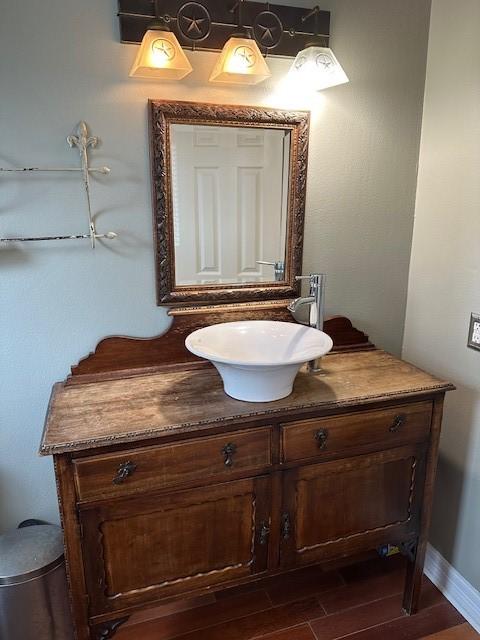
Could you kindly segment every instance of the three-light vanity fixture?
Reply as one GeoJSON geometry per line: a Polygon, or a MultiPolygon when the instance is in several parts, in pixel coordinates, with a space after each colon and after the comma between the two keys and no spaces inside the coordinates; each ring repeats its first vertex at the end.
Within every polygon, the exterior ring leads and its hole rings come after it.
{"type": "Polygon", "coordinates": [[[317,6],[307,11],[301,8],[240,0],[230,3],[223,0],[204,0],[180,4],[177,0],[119,0],[119,15],[122,42],[142,42],[129,76],[179,81],[194,70],[183,49],[221,51],[210,76],[210,82],[221,83],[256,84],[271,76],[265,57],[269,56],[290,57],[295,58],[288,76],[292,81],[320,90],[348,82],[348,78],[329,46],[330,14],[317,6]]]}

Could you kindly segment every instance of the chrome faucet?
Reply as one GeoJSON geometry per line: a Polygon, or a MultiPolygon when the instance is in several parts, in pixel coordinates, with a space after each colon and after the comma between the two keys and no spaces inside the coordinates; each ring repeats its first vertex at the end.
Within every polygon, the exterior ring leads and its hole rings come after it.
{"type": "MultiPolygon", "coordinates": [[[[309,297],[300,297],[294,300],[288,305],[288,309],[292,314],[295,320],[302,324],[307,324],[311,327],[323,331],[325,312],[325,296],[326,274],[311,274],[308,276],[296,276],[296,280],[309,280],[309,297]],[[308,323],[300,319],[300,310],[305,305],[309,305],[309,318],[308,323]]],[[[322,368],[318,366],[317,361],[313,360],[308,363],[308,372],[313,373],[322,372],[322,368]]]]}

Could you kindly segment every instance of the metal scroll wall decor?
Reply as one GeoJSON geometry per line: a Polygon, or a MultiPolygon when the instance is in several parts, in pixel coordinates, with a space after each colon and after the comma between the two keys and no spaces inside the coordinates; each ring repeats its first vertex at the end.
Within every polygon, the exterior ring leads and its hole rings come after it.
{"type": "Polygon", "coordinates": [[[90,174],[99,174],[108,175],[111,170],[107,167],[94,168],[89,166],[88,150],[97,146],[99,139],[95,136],[90,136],[86,123],[82,121],[78,125],[75,133],[68,136],[67,141],[69,146],[78,150],[80,157],[80,167],[67,167],[61,168],[43,167],[0,168],[0,175],[6,175],[17,173],[80,173],[82,178],[85,193],[88,224],[88,233],[69,235],[42,236],[0,237],[0,243],[71,240],[90,239],[91,247],[95,248],[97,239],[106,239],[111,240],[116,238],[117,234],[111,231],[103,234],[97,232],[91,204],[90,174]]]}
{"type": "Polygon", "coordinates": [[[330,31],[330,12],[321,10],[317,7],[311,10],[262,2],[251,2],[230,0],[207,0],[183,2],[176,0],[119,0],[119,13],[121,41],[125,43],[140,43],[153,21],[160,18],[174,34],[183,48],[195,50],[221,51],[239,25],[239,5],[241,5],[241,26],[251,34],[263,54],[270,56],[294,57],[311,43],[312,39],[316,39],[328,48],[330,31]]]}

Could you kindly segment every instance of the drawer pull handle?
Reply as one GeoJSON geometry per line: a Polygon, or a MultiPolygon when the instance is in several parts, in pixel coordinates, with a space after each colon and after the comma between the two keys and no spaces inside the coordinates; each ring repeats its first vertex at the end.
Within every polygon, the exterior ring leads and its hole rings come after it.
{"type": "Polygon", "coordinates": [[[328,436],[328,430],[324,429],[321,429],[315,432],[315,440],[317,441],[318,447],[321,451],[322,450],[326,449],[328,436]]]}
{"type": "Polygon", "coordinates": [[[130,476],[134,473],[138,466],[129,460],[128,462],[122,463],[119,467],[116,475],[113,480],[113,484],[118,485],[123,483],[130,476]]]}
{"type": "Polygon", "coordinates": [[[290,538],[291,532],[291,522],[289,513],[284,513],[282,514],[281,525],[281,533],[283,540],[287,540],[290,538]]]}
{"type": "Polygon", "coordinates": [[[389,429],[389,431],[393,433],[399,431],[401,428],[406,422],[407,416],[404,414],[400,414],[396,416],[395,417],[392,424],[389,429]]]}
{"type": "Polygon", "coordinates": [[[232,443],[227,443],[222,449],[222,453],[225,457],[225,458],[224,462],[225,466],[230,467],[233,465],[233,455],[237,452],[237,448],[236,444],[232,443]]]}
{"type": "Polygon", "coordinates": [[[265,545],[267,544],[270,532],[270,528],[267,523],[267,522],[263,521],[261,524],[259,540],[259,544],[261,545],[265,545]]]}

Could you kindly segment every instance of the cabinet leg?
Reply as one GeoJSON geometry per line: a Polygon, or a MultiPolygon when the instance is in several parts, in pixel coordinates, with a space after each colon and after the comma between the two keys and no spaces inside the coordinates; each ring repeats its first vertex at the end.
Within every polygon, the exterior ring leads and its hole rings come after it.
{"type": "Polygon", "coordinates": [[[92,634],[92,640],[107,640],[113,637],[120,626],[126,622],[129,616],[106,622],[101,624],[94,627],[92,634]]]}
{"type": "Polygon", "coordinates": [[[405,586],[403,598],[403,609],[409,615],[413,615],[418,611],[419,601],[421,593],[426,542],[422,543],[416,539],[400,544],[401,552],[408,558],[405,586]]]}
{"type": "Polygon", "coordinates": [[[434,399],[432,416],[430,445],[427,452],[426,461],[424,488],[420,518],[420,535],[412,546],[411,542],[401,545],[401,550],[405,549],[406,554],[408,558],[407,573],[403,602],[403,609],[409,615],[415,614],[418,610],[423,574],[423,570],[427,545],[427,537],[430,524],[436,468],[438,455],[439,442],[444,400],[442,396],[434,399]]]}

